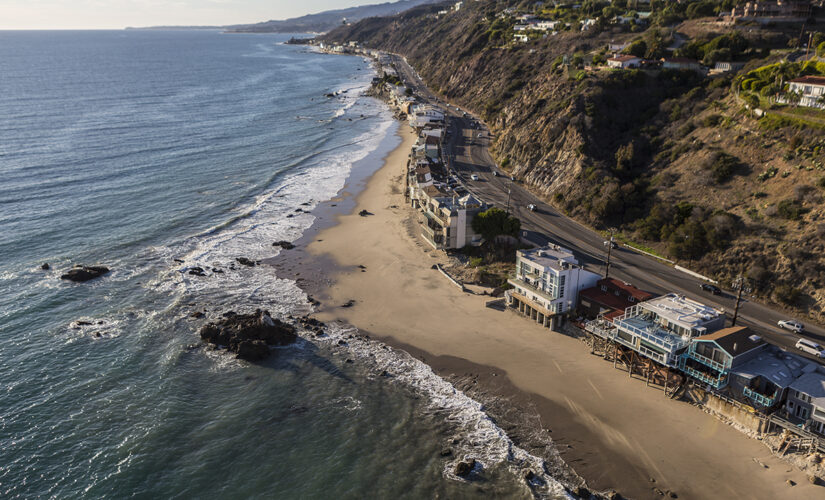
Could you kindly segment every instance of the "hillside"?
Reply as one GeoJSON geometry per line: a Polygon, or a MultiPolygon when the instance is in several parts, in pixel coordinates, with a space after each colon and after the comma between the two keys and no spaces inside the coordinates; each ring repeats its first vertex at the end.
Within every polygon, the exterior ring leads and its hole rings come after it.
{"type": "Polygon", "coordinates": [[[811,108],[776,103],[774,97],[786,93],[788,80],[798,76],[825,74],[825,67],[813,54],[825,52],[825,35],[803,28],[801,22],[722,23],[713,15],[730,10],[736,2],[703,1],[680,4],[653,2],[650,13],[638,13],[603,2],[585,2],[577,9],[511,1],[466,2],[458,11],[437,14],[449,4],[419,6],[393,17],[365,19],[326,34],[326,41],[358,40],[366,46],[404,54],[434,91],[482,116],[495,135],[493,154],[525,185],[574,218],[602,230],[617,228],[620,238],[675,260],[729,284],[741,272],[753,294],[821,320],[825,318],[825,223],[822,219],[825,183],[825,113],[811,108]],[[718,61],[745,65],[737,72],[719,74],[664,68],[658,60],[674,56],[696,59],[711,67],[718,61]],[[609,69],[605,64],[609,44],[629,44],[620,50],[655,62],[640,69],[609,69]],[[520,14],[530,14],[555,25],[551,30],[518,29],[520,14]],[[802,63],[809,42],[811,62],[802,63]]]}
{"type": "Polygon", "coordinates": [[[358,6],[349,8],[326,11],[285,20],[274,20],[248,25],[233,26],[228,28],[228,32],[247,33],[283,33],[326,32],[339,26],[345,22],[354,22],[368,17],[385,16],[390,16],[419,5],[427,3],[431,3],[436,0],[400,0],[400,1],[358,6]]]}

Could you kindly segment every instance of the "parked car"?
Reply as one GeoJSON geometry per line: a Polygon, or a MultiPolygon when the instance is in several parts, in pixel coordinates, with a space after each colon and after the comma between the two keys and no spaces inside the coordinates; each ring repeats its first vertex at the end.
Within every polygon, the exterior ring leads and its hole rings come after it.
{"type": "Polygon", "coordinates": [[[807,339],[799,339],[796,344],[796,348],[802,351],[816,356],[820,358],[825,358],[825,350],[822,346],[815,342],[811,341],[807,339]]]}
{"type": "Polygon", "coordinates": [[[604,246],[608,246],[609,245],[611,249],[616,249],[619,247],[618,243],[612,240],[605,240],[603,243],[604,246]]]}
{"type": "Polygon", "coordinates": [[[472,174],[471,176],[471,180],[476,181],[480,180],[479,179],[479,176],[476,174],[472,174]]]}
{"type": "Polygon", "coordinates": [[[798,321],[792,320],[780,320],[777,325],[781,328],[792,331],[796,333],[801,333],[804,329],[804,325],[798,321]]]}
{"type": "Polygon", "coordinates": [[[699,286],[701,290],[712,293],[714,295],[720,295],[721,293],[721,289],[711,284],[707,283],[700,283],[699,286]]]}

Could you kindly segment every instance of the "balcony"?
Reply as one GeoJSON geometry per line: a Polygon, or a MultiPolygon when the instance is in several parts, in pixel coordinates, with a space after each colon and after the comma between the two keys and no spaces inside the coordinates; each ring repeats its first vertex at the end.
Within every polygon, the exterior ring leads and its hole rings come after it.
{"type": "Polygon", "coordinates": [[[660,347],[669,352],[674,352],[687,344],[683,339],[651,322],[645,321],[636,317],[620,317],[614,320],[614,324],[619,328],[627,332],[644,339],[649,342],[660,347]]]}
{"type": "Polygon", "coordinates": [[[548,300],[552,301],[558,299],[549,293],[534,286],[519,278],[515,274],[511,274],[508,282],[514,286],[523,288],[532,292],[548,300]]]}
{"type": "Polygon", "coordinates": [[[697,353],[691,350],[684,354],[684,355],[719,372],[725,372],[730,368],[730,364],[727,360],[725,363],[720,363],[712,359],[697,353]]]}
{"type": "Polygon", "coordinates": [[[423,212],[426,218],[427,218],[438,224],[439,226],[444,227],[448,227],[449,225],[446,220],[440,217],[431,211],[427,210],[423,212]]]}
{"type": "Polygon", "coordinates": [[[744,387],[743,394],[748,398],[764,407],[768,408],[774,405],[779,391],[775,391],[773,395],[771,396],[764,395],[748,387],[744,387]]]}
{"type": "Polygon", "coordinates": [[[426,225],[422,225],[421,228],[422,229],[421,233],[424,238],[432,245],[437,249],[441,249],[444,248],[444,239],[442,234],[438,233],[431,228],[426,225]]]}
{"type": "Polygon", "coordinates": [[[680,370],[681,370],[690,376],[707,384],[716,389],[722,388],[727,382],[727,377],[721,375],[717,377],[713,377],[706,373],[685,365],[685,357],[683,356],[680,360],[680,370]]]}

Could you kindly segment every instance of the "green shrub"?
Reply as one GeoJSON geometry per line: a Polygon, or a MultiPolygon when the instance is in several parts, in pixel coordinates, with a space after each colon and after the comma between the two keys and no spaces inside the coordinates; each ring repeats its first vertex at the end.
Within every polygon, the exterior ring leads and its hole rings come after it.
{"type": "Polygon", "coordinates": [[[795,305],[799,301],[802,296],[802,292],[798,289],[788,284],[779,284],[774,291],[774,298],[783,303],[789,305],[795,305]]]}
{"type": "Polygon", "coordinates": [[[788,220],[799,220],[804,212],[802,205],[797,201],[793,199],[786,199],[781,201],[777,205],[777,215],[788,220]]]}

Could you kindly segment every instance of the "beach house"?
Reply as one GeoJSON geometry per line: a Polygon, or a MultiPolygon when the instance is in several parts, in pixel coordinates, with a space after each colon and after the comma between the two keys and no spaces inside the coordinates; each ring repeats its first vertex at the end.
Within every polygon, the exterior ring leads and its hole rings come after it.
{"type": "Polygon", "coordinates": [[[789,418],[795,423],[802,424],[804,428],[821,435],[825,435],[825,374],[819,371],[812,371],[801,376],[790,384],[785,406],[789,418]]]}
{"type": "Polygon", "coordinates": [[[784,400],[790,386],[794,381],[805,373],[816,369],[815,364],[803,357],[785,351],[776,346],[769,344],[758,352],[753,358],[742,364],[731,368],[727,390],[731,396],[763,411],[775,407],[784,400]]]}
{"type": "Polygon", "coordinates": [[[425,241],[437,250],[458,249],[468,245],[479,245],[482,240],[481,236],[473,231],[472,226],[473,216],[487,209],[487,205],[469,194],[459,198],[456,194],[451,197],[431,186],[422,189],[423,197],[419,200],[421,215],[419,219],[421,235],[425,241]]]}
{"type": "Polygon", "coordinates": [[[579,292],[578,313],[588,319],[593,319],[600,316],[608,320],[623,313],[627,308],[652,298],[652,294],[641,290],[630,284],[613,278],[606,278],[598,281],[594,287],[584,289],[579,292]]]}
{"type": "Polygon", "coordinates": [[[681,295],[670,293],[638,304],[626,309],[624,313],[612,319],[612,324],[601,319],[586,323],[586,330],[608,340],[613,341],[630,350],[667,367],[676,368],[680,354],[687,348],[693,338],[714,332],[724,327],[725,317],[723,311],[717,310],[681,295]]]}
{"type": "Polygon", "coordinates": [[[587,271],[581,267],[571,251],[557,245],[549,245],[545,247],[517,251],[515,274],[507,282],[514,287],[505,294],[507,305],[545,326],[556,326],[555,317],[572,311],[576,307],[579,290],[595,286],[601,275],[587,271]]]}
{"type": "Polygon", "coordinates": [[[444,122],[444,113],[439,109],[433,106],[425,104],[419,104],[410,107],[410,111],[408,115],[409,123],[413,128],[418,130],[422,129],[429,124],[435,124],[442,125],[444,122]]]}
{"type": "Polygon", "coordinates": [[[728,383],[731,370],[737,368],[758,355],[767,345],[764,340],[746,327],[741,327],[722,328],[716,332],[693,339],[688,348],[679,358],[679,369],[688,375],[708,385],[714,389],[723,389],[728,383]]]}

